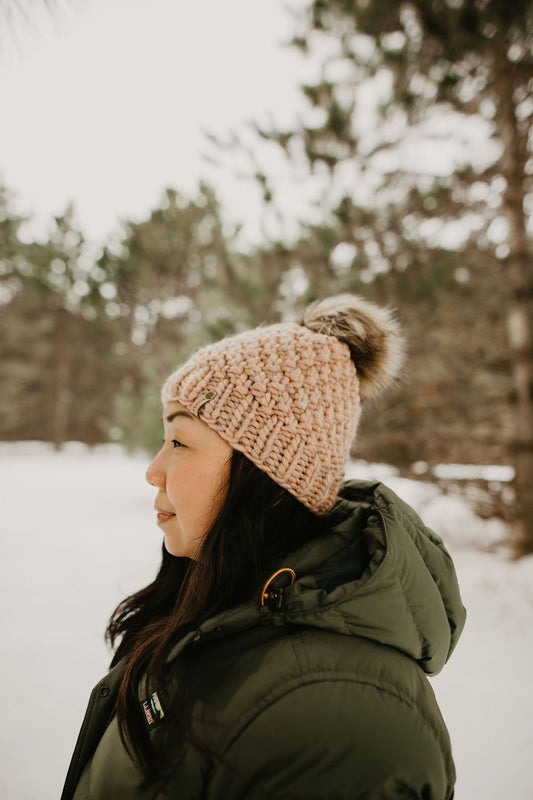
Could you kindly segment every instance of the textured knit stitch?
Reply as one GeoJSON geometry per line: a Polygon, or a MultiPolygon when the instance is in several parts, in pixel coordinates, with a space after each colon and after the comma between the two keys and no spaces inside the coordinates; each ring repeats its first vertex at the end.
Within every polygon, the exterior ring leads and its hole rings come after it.
{"type": "Polygon", "coordinates": [[[343,479],[343,472],[360,416],[359,384],[349,347],[335,337],[313,332],[298,324],[288,323],[261,327],[232,336],[201,349],[167,379],[162,390],[162,402],[177,401],[195,414],[234,448],[242,452],[261,469],[313,511],[320,514],[331,508],[343,479]]]}

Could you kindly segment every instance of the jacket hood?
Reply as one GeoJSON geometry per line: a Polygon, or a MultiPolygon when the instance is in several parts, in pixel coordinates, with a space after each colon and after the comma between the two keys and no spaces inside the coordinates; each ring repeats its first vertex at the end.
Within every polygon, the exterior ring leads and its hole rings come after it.
{"type": "MultiPolygon", "coordinates": [[[[391,490],[379,482],[351,481],[344,484],[334,506],[327,515],[331,522],[330,531],[306,544],[285,558],[279,567],[289,568],[295,572],[294,582],[289,585],[287,571],[272,581],[272,586],[283,585],[278,604],[261,606],[259,602],[245,604],[206,621],[199,630],[188,635],[187,640],[208,634],[224,636],[259,624],[309,626],[341,634],[364,637],[398,649],[418,662],[427,674],[439,673],[452,652],[464,626],[466,615],[461,599],[453,562],[439,537],[425,526],[416,512],[391,490]]],[[[182,641],[170,654],[169,660],[176,656],[186,642],[182,641]]]]}

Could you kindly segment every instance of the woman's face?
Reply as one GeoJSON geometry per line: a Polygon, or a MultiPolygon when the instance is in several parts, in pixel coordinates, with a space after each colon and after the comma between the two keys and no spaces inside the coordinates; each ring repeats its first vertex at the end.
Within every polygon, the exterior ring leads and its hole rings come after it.
{"type": "Polygon", "coordinates": [[[176,402],[170,402],[164,406],[163,423],[165,435],[163,445],[148,468],[146,475],[148,482],[159,489],[154,506],[157,513],[157,523],[165,535],[165,546],[169,553],[176,556],[195,558],[204,537],[214,521],[224,500],[229,476],[232,447],[214,431],[176,402]]]}

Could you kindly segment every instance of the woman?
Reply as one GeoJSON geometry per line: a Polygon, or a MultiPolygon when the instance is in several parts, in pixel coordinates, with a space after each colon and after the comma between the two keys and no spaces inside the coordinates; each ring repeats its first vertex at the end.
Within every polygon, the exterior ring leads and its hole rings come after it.
{"type": "Polygon", "coordinates": [[[110,673],[94,688],[65,784],[62,800],[182,799],[371,800],[401,798],[450,800],[455,778],[448,734],[425,674],[438,673],[456,644],[465,620],[453,565],[440,539],[425,527],[415,512],[380,483],[355,481],[340,485],[364,400],[392,383],[403,364],[402,340],[392,314],[357,297],[344,294],[308,307],[301,322],[258,327],[202,349],[168,378],[162,390],[164,444],[147,471],[147,480],[156,487],[155,511],[164,537],[163,561],[155,583],[120,603],[108,626],[109,641],[118,644],[110,673]]]}

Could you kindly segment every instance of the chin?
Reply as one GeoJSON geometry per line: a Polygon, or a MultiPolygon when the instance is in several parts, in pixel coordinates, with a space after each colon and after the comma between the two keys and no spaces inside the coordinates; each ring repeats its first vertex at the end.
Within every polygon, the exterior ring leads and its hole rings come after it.
{"type": "Polygon", "coordinates": [[[165,536],[164,540],[164,544],[165,548],[169,554],[175,557],[195,559],[195,554],[191,552],[191,549],[184,547],[178,543],[171,540],[170,537],[165,536]]]}
{"type": "Polygon", "coordinates": [[[170,542],[166,536],[164,539],[164,544],[165,548],[170,555],[177,557],[182,557],[185,555],[182,551],[182,549],[178,547],[175,543],[170,542]]]}

